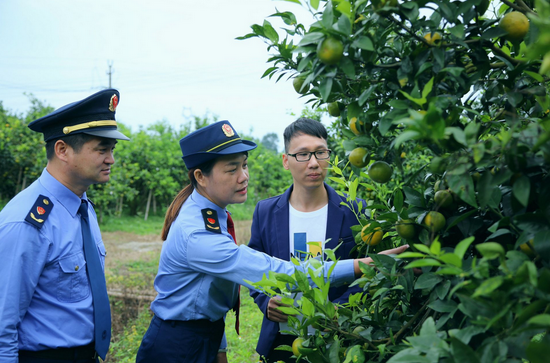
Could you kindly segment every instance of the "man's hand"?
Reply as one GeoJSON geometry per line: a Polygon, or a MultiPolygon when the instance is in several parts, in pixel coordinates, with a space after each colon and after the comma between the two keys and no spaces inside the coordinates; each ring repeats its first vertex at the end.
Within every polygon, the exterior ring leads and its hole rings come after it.
{"type": "Polygon", "coordinates": [[[279,297],[274,297],[269,300],[269,301],[267,309],[267,318],[272,321],[277,322],[287,322],[288,320],[288,315],[284,313],[277,308],[282,307],[289,307],[289,305],[285,304],[282,303],[279,297]]]}

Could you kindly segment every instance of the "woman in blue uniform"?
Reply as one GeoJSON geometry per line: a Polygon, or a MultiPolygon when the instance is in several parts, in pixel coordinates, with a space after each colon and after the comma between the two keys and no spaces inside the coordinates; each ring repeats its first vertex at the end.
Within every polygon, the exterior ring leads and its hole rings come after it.
{"type": "MultiPolygon", "coordinates": [[[[228,121],[220,121],[189,134],[180,141],[183,157],[191,183],[178,194],[168,209],[162,234],[163,243],[158,272],[154,285],[158,295],[151,305],[154,316],[142,342],[136,358],[136,362],[186,362],[208,363],[215,362],[223,335],[225,314],[232,308],[238,308],[239,284],[254,288],[243,280],[258,281],[270,271],[292,275],[297,267],[293,263],[274,258],[249,248],[245,245],[237,246],[232,235],[232,220],[226,208],[229,204],[246,202],[249,175],[247,165],[248,151],[257,147],[255,143],[240,138],[228,121]]],[[[357,260],[343,260],[338,262],[330,276],[332,285],[351,283],[360,272],[357,260]]],[[[407,245],[384,253],[399,253],[405,250],[407,245]]],[[[325,264],[325,275],[333,263],[329,262],[325,264]]],[[[371,258],[364,258],[361,262],[372,263],[371,258]]]]}

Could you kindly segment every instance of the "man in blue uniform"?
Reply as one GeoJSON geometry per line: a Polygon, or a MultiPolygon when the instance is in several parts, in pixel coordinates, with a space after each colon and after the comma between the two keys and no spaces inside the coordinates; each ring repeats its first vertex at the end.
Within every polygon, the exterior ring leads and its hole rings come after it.
{"type": "Polygon", "coordinates": [[[0,363],[35,362],[96,362],[98,356],[105,359],[110,339],[110,310],[103,271],[105,252],[93,205],[85,195],[90,185],[109,182],[111,168],[114,163],[113,152],[117,139],[130,140],[116,129],[115,112],[120,97],[118,91],[108,88],[85,99],[65,106],[29,124],[31,130],[43,133],[46,143],[47,165],[39,179],[12,199],[0,213],[0,255],[2,259],[0,266],[0,363]]]}
{"type": "MultiPolygon", "coordinates": [[[[289,125],[284,132],[285,153],[283,157],[283,167],[291,172],[293,179],[293,184],[284,194],[261,201],[257,205],[253,216],[252,231],[249,247],[287,261],[292,256],[302,259],[305,251],[317,255],[324,248],[334,248],[342,243],[336,251],[336,256],[341,259],[353,258],[350,253],[355,244],[351,226],[359,224],[355,214],[345,205],[340,205],[345,199],[338,195],[334,189],[324,183],[330,156],[327,141],[327,131],[320,122],[305,118],[301,118],[289,125]],[[311,245],[311,242],[319,242],[319,246],[311,245]],[[321,243],[329,239],[324,247],[321,243]]],[[[292,353],[273,349],[280,345],[291,345],[296,336],[282,333],[280,326],[287,322],[288,316],[277,309],[281,304],[277,298],[270,298],[266,295],[255,290],[249,290],[251,295],[264,315],[257,351],[267,363],[282,360],[288,363],[296,360],[291,358],[292,353]]],[[[347,302],[350,294],[362,291],[359,287],[348,288],[344,286],[330,289],[329,297],[332,302],[343,303],[347,302]]]]}

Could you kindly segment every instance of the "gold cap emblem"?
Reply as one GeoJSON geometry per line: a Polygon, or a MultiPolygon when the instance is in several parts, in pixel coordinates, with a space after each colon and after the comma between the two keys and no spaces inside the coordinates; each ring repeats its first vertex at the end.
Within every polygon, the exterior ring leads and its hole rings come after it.
{"type": "Polygon", "coordinates": [[[230,125],[228,124],[223,124],[222,129],[224,133],[227,137],[231,137],[235,135],[234,131],[230,125]]]}
{"type": "Polygon", "coordinates": [[[109,110],[114,113],[117,107],[119,102],[118,97],[116,94],[113,94],[110,100],[109,106],[109,110]]]}

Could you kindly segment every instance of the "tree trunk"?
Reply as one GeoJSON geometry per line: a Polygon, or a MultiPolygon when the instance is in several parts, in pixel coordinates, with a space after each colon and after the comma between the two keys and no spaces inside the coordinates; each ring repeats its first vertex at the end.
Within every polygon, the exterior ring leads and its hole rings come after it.
{"type": "Polygon", "coordinates": [[[156,215],[157,209],[156,197],[157,196],[153,195],[153,214],[156,215]]]}
{"type": "Polygon", "coordinates": [[[23,170],[23,169],[21,166],[19,169],[18,178],[17,180],[15,194],[18,194],[22,189],[21,190],[19,189],[22,176],[23,170]]]}
{"type": "Polygon", "coordinates": [[[152,189],[150,189],[148,195],[147,201],[145,214],[144,219],[146,222],[148,218],[148,216],[149,210],[151,202],[152,196],[152,189]]]}
{"type": "Polygon", "coordinates": [[[23,180],[21,190],[24,190],[26,187],[27,175],[25,174],[23,178],[23,180]]]}
{"type": "Polygon", "coordinates": [[[123,195],[120,197],[119,208],[117,212],[119,217],[122,215],[124,199],[124,196],[123,195]]]}

